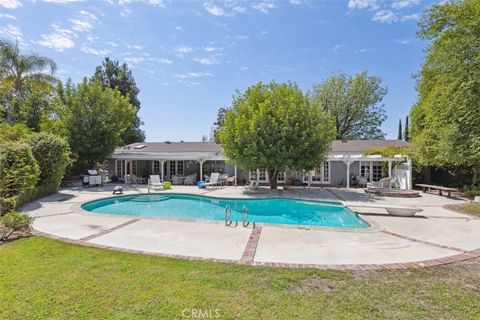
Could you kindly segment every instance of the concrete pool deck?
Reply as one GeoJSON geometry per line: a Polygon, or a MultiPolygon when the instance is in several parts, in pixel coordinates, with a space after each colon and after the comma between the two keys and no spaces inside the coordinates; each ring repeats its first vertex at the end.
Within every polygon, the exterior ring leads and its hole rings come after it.
{"type": "MultiPolygon", "coordinates": [[[[35,217],[34,230],[38,233],[81,244],[134,252],[191,259],[203,259],[255,265],[344,269],[415,268],[447,263],[480,257],[480,219],[444,209],[444,205],[464,202],[460,199],[451,199],[427,193],[418,198],[392,198],[370,195],[358,189],[314,188],[296,188],[280,192],[262,188],[257,192],[249,192],[243,187],[225,187],[208,190],[187,186],[176,186],[169,192],[207,195],[221,197],[265,197],[278,196],[342,202],[375,227],[367,229],[343,230],[263,224],[254,228],[226,227],[223,221],[199,221],[177,220],[136,216],[92,215],[80,208],[80,203],[112,196],[113,184],[95,188],[74,187],[61,189],[58,193],[24,205],[21,210],[35,217]],[[403,205],[421,208],[423,212],[411,218],[389,216],[382,207],[389,205],[395,206],[403,205]]],[[[124,194],[147,193],[145,186],[124,186],[124,194]]]]}

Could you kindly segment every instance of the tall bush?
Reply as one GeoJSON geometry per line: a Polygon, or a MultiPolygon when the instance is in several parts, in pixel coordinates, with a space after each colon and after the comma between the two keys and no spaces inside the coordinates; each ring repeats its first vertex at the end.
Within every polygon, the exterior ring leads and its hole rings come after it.
{"type": "Polygon", "coordinates": [[[43,195],[57,192],[65,172],[66,167],[70,164],[70,152],[67,142],[62,138],[46,133],[34,133],[28,137],[27,142],[30,146],[34,157],[38,164],[40,169],[40,173],[35,194],[35,196],[43,195]]]}
{"type": "Polygon", "coordinates": [[[0,145],[0,214],[14,209],[21,203],[24,197],[31,193],[37,182],[40,172],[39,167],[32,153],[30,146],[25,143],[19,142],[5,142],[0,145]]]}

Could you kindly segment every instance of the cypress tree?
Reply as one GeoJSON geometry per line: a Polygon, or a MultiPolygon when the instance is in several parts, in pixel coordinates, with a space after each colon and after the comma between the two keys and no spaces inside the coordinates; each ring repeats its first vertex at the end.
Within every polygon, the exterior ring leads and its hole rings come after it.
{"type": "Polygon", "coordinates": [[[402,140],[402,123],[400,118],[399,120],[398,135],[398,140],[402,140]]]}
{"type": "Polygon", "coordinates": [[[406,116],[405,125],[404,135],[404,139],[405,141],[409,141],[410,140],[409,131],[409,118],[410,117],[406,116]]]}

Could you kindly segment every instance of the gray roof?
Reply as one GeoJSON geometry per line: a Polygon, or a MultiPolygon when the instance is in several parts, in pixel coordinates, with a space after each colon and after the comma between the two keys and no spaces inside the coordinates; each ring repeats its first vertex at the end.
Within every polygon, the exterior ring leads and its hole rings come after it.
{"type": "Polygon", "coordinates": [[[399,147],[410,147],[411,143],[400,140],[348,140],[344,141],[340,140],[335,140],[332,144],[330,154],[361,154],[374,148],[384,148],[391,145],[399,147]]]}
{"type": "MultiPolygon", "coordinates": [[[[146,142],[134,143],[126,146],[129,153],[132,152],[146,153],[151,152],[167,153],[170,152],[174,153],[191,152],[210,152],[214,153],[222,151],[220,145],[214,142],[171,142],[167,141],[165,142],[146,142]]],[[[123,148],[117,148],[114,152],[121,152],[123,148]]]]}
{"type": "MultiPolygon", "coordinates": [[[[143,142],[139,143],[134,143],[126,146],[128,153],[145,153],[154,152],[163,153],[202,152],[216,153],[221,151],[221,145],[214,142],[143,142]],[[137,148],[140,146],[144,146],[145,147],[137,148]]],[[[409,147],[411,143],[399,140],[351,140],[343,141],[337,140],[332,143],[330,154],[361,154],[373,148],[383,148],[390,145],[401,147],[409,147]]],[[[120,152],[125,151],[125,149],[117,148],[116,152],[120,152]]]]}

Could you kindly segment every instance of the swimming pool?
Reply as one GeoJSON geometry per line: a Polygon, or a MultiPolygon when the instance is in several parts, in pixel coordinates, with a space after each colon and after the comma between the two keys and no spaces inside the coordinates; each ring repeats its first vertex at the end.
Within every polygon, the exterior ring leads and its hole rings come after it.
{"type": "Polygon", "coordinates": [[[258,223],[281,224],[309,226],[319,226],[345,228],[367,228],[369,224],[340,203],[312,201],[289,198],[258,198],[254,199],[220,198],[196,195],[178,194],[141,194],[107,198],[86,203],[80,207],[94,214],[112,214],[136,216],[192,219],[224,221],[225,217],[225,209],[227,205],[231,208],[231,219],[240,222],[242,218],[242,209],[245,205],[248,209],[248,220],[258,223]]]}

